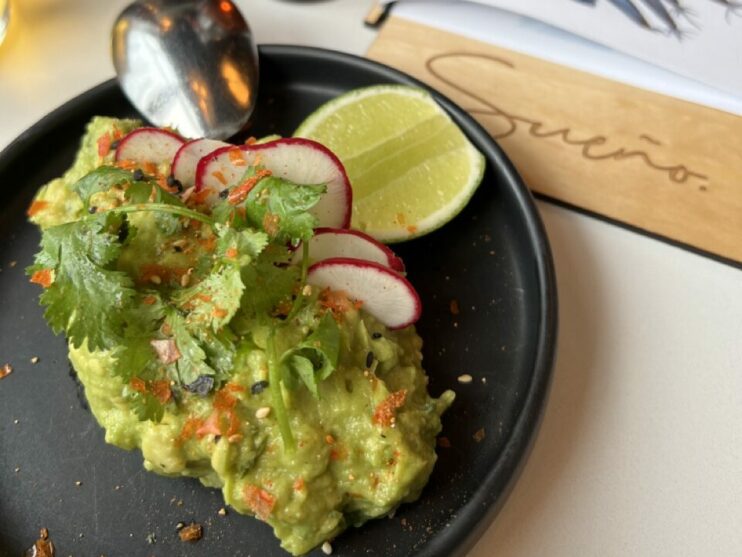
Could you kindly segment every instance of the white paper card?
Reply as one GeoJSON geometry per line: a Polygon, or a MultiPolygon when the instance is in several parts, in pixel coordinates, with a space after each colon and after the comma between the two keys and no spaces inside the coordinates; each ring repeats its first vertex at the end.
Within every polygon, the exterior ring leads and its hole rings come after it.
{"type": "Polygon", "coordinates": [[[556,26],[726,91],[742,95],[742,0],[474,0],[477,2],[510,10],[556,26]]]}

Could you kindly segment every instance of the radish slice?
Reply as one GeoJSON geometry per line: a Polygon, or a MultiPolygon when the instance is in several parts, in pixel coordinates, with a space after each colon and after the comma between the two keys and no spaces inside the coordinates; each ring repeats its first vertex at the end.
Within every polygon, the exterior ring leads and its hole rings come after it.
{"type": "Polygon", "coordinates": [[[184,140],[172,132],[156,128],[146,127],[134,130],[123,138],[117,147],[115,157],[115,161],[128,160],[138,163],[170,164],[175,154],[183,144],[184,140]]]}
{"type": "MultiPolygon", "coordinates": [[[[331,258],[343,257],[363,260],[378,263],[398,272],[404,272],[404,265],[402,261],[391,249],[364,233],[356,230],[329,228],[317,228],[313,237],[309,241],[309,259],[315,262],[331,258]]],[[[303,250],[297,249],[293,258],[294,264],[302,261],[303,250]]]]}
{"type": "Polygon", "coordinates": [[[319,220],[319,226],[341,228],[346,228],[350,225],[352,202],[352,193],[348,177],[342,164],[333,153],[319,143],[301,138],[285,138],[263,144],[244,145],[237,147],[223,147],[204,157],[199,161],[196,172],[196,191],[207,189],[212,190],[206,199],[207,203],[216,203],[219,192],[238,183],[246,171],[246,167],[257,162],[277,176],[299,184],[327,184],[327,191],[319,202],[311,211],[319,220]]]}
{"type": "Polygon", "coordinates": [[[405,327],[415,322],[420,316],[422,307],[419,296],[408,280],[386,267],[377,263],[349,258],[331,258],[316,263],[308,269],[307,283],[320,287],[345,292],[352,298],[361,301],[364,309],[389,328],[396,329],[405,327]]]}
{"type": "Polygon", "coordinates": [[[183,144],[175,154],[172,160],[171,173],[175,179],[181,182],[186,188],[195,185],[196,168],[200,159],[218,149],[230,145],[222,141],[206,138],[202,138],[189,141],[183,144]]]}

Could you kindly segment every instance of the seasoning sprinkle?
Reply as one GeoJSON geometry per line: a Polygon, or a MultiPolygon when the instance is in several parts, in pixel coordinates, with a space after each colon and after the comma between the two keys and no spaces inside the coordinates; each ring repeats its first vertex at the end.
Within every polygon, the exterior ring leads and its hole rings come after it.
{"type": "Polygon", "coordinates": [[[160,276],[156,275],[152,275],[149,280],[150,280],[150,282],[156,285],[160,285],[162,282],[162,280],[160,276]]]}
{"type": "Polygon", "coordinates": [[[133,173],[133,179],[136,181],[142,181],[144,178],[144,174],[142,170],[140,169],[136,169],[133,173]]]}
{"type": "Polygon", "coordinates": [[[217,514],[221,516],[225,516],[227,515],[227,511],[226,508],[222,507],[217,512],[217,514]]]}
{"type": "Polygon", "coordinates": [[[259,419],[263,419],[267,417],[270,413],[271,409],[270,407],[260,407],[255,413],[255,417],[259,419]]]}
{"type": "Polygon", "coordinates": [[[9,363],[5,363],[1,368],[0,366],[0,379],[2,379],[6,377],[12,373],[13,372],[13,368],[9,363]]]}
{"type": "Polygon", "coordinates": [[[219,196],[221,199],[225,199],[228,197],[229,193],[229,189],[227,188],[226,188],[219,192],[219,196]]]}
{"type": "Polygon", "coordinates": [[[457,379],[459,383],[466,384],[471,383],[473,379],[471,375],[469,374],[463,374],[457,377],[457,379]]]}
{"type": "Polygon", "coordinates": [[[197,523],[192,523],[188,525],[183,527],[179,532],[179,536],[182,542],[196,542],[201,539],[203,534],[203,530],[201,525],[197,523]]]}
{"type": "Polygon", "coordinates": [[[40,359],[38,356],[33,356],[30,360],[31,363],[34,364],[38,363],[40,359]]]}
{"type": "Polygon", "coordinates": [[[365,364],[366,368],[370,368],[372,366],[374,359],[374,354],[371,350],[367,354],[365,364]]]}
{"type": "Polygon", "coordinates": [[[76,487],[77,485],[78,487],[82,485],[82,481],[78,481],[80,480],[74,482],[76,487]]]}
{"type": "Polygon", "coordinates": [[[91,214],[95,214],[97,211],[97,207],[95,206],[90,206],[88,210],[89,213],[91,214]]]}
{"type": "Polygon", "coordinates": [[[269,382],[265,380],[262,380],[255,383],[251,386],[251,392],[254,396],[261,393],[269,386],[269,382]]]}
{"type": "Polygon", "coordinates": [[[327,555],[331,555],[333,551],[333,549],[330,543],[326,541],[322,544],[321,549],[323,553],[327,555]]]}
{"type": "Polygon", "coordinates": [[[377,340],[381,338],[382,338],[382,334],[378,332],[374,332],[372,335],[372,339],[377,340]]]}
{"type": "Polygon", "coordinates": [[[115,140],[110,144],[110,148],[111,150],[115,150],[119,147],[120,143],[120,140],[115,140]]]}

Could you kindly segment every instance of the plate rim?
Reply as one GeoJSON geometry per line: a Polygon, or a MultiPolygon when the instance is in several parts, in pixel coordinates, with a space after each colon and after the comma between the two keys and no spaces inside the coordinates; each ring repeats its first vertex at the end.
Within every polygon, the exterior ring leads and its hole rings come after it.
{"type": "MultiPolygon", "coordinates": [[[[557,345],[558,319],[558,302],[556,278],[552,254],[547,234],[533,197],[510,160],[498,144],[474,118],[445,96],[425,83],[395,68],[357,55],[317,47],[277,44],[263,44],[258,47],[259,52],[268,56],[301,57],[317,62],[329,61],[379,73],[391,82],[411,85],[428,91],[460,127],[493,166],[493,170],[511,189],[524,221],[529,240],[534,252],[539,298],[538,307],[539,325],[532,377],[522,406],[500,454],[478,489],[474,491],[447,528],[432,535],[416,553],[416,557],[442,557],[465,555],[485,531],[504,504],[519,476],[537,436],[544,412],[552,379],[557,345]]],[[[69,114],[88,104],[89,100],[105,94],[109,89],[119,89],[116,78],[111,78],[70,99],[42,117],[12,140],[0,153],[0,174],[4,171],[26,144],[49,133],[49,129],[69,114]]]]}

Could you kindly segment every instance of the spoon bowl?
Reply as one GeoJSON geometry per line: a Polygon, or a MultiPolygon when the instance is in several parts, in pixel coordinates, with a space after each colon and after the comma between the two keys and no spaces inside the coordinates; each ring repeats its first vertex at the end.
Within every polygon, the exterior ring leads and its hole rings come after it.
{"type": "Polygon", "coordinates": [[[112,31],[112,58],[120,85],[132,104],[155,126],[176,128],[185,137],[203,137],[225,139],[239,132],[246,124],[255,105],[259,79],[257,50],[249,26],[235,5],[229,0],[140,0],[129,5],[117,18],[112,31]]]}

